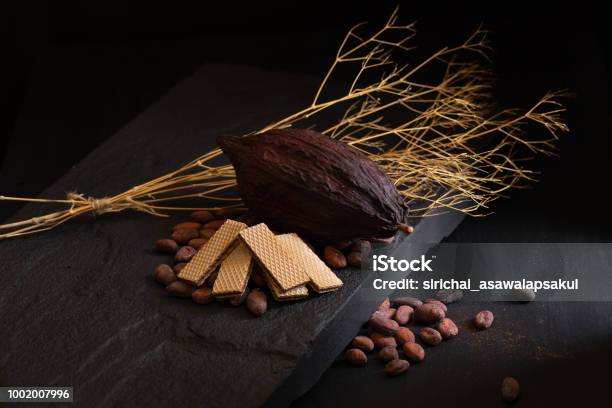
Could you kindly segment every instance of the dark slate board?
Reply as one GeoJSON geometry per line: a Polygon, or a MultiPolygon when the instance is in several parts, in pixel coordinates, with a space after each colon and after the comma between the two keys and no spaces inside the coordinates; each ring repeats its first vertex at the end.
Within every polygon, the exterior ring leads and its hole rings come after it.
{"type": "MultiPolygon", "coordinates": [[[[312,386],[370,312],[354,298],[368,274],[354,270],[339,272],[345,284],[341,291],[299,302],[273,306],[263,318],[252,318],[245,309],[216,304],[204,308],[189,301],[169,298],[150,276],[155,265],[167,259],[151,251],[152,241],[166,234],[175,219],[153,219],[145,214],[129,213],[105,216],[95,220],[88,216],[39,235],[1,242],[0,253],[4,268],[0,278],[0,350],[0,384],[74,386],[76,403],[86,406],[145,406],[204,405],[209,407],[260,406],[285,382],[268,403],[275,405],[285,405],[312,386]]],[[[179,85],[93,152],[42,194],[46,197],[59,197],[72,190],[98,197],[119,192],[171,170],[214,146],[215,136],[224,133],[240,134],[260,127],[303,106],[318,82],[314,78],[224,65],[207,65],[179,85]]],[[[412,238],[436,242],[452,231],[462,217],[455,214],[423,221],[412,238]]],[[[34,216],[39,207],[29,204],[15,218],[34,216]]]]}

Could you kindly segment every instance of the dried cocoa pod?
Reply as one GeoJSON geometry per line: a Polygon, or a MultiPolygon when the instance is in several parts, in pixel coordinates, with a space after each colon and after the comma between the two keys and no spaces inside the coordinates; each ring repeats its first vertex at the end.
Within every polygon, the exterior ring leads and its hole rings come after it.
{"type": "Polygon", "coordinates": [[[384,238],[394,235],[404,220],[406,206],[402,197],[384,170],[364,154],[350,146],[311,130],[289,128],[271,130],[261,134],[244,137],[223,137],[218,139],[219,144],[234,166],[241,197],[250,211],[274,229],[283,232],[296,232],[301,236],[323,242],[336,242],[357,237],[366,239],[375,238],[384,238]]]}
{"type": "Polygon", "coordinates": [[[369,337],[365,336],[356,336],[353,340],[351,344],[353,347],[358,348],[365,352],[370,352],[374,350],[374,342],[369,337]]]}
{"type": "Polygon", "coordinates": [[[197,229],[188,229],[183,228],[172,231],[171,238],[179,244],[186,244],[190,240],[199,237],[199,233],[197,229]]]}
{"type": "Polygon", "coordinates": [[[391,336],[386,336],[382,334],[376,332],[372,332],[369,337],[372,339],[376,348],[381,349],[387,346],[391,346],[396,347],[397,343],[395,338],[391,336]]]}
{"type": "Polygon", "coordinates": [[[409,361],[413,363],[417,363],[423,361],[425,357],[425,351],[422,346],[417,343],[413,342],[404,343],[402,347],[404,354],[409,361]]]}
{"type": "Polygon", "coordinates": [[[440,344],[442,340],[442,335],[438,331],[434,329],[429,327],[424,327],[426,328],[421,329],[419,333],[419,337],[421,338],[422,342],[428,345],[433,346],[440,344]]]}
{"type": "Polygon", "coordinates": [[[448,313],[448,310],[446,305],[442,302],[436,299],[428,298],[430,299],[426,299],[422,302],[425,304],[434,304],[441,308],[444,312],[445,314],[448,313]]]}
{"type": "Polygon", "coordinates": [[[198,222],[182,222],[173,226],[172,230],[174,231],[180,229],[195,229],[197,230],[201,228],[202,226],[203,225],[198,222]]]}
{"type": "Polygon", "coordinates": [[[378,355],[380,359],[384,362],[388,362],[399,358],[398,352],[396,348],[392,346],[386,346],[379,351],[378,355]]]}
{"type": "Polygon", "coordinates": [[[215,218],[213,214],[209,211],[205,210],[200,210],[202,211],[198,211],[192,212],[190,218],[195,222],[199,222],[197,223],[203,224],[215,218]]]}
{"type": "Polygon", "coordinates": [[[442,335],[443,339],[449,339],[457,336],[459,330],[455,323],[449,318],[445,318],[440,321],[436,327],[437,331],[442,335]]]}
{"type": "Polygon", "coordinates": [[[414,316],[416,320],[420,322],[429,324],[434,323],[444,318],[446,315],[443,309],[440,308],[438,304],[432,303],[425,303],[415,308],[414,316]]]}
{"type": "Polygon", "coordinates": [[[171,254],[175,254],[178,249],[178,245],[177,242],[171,239],[161,239],[157,241],[155,246],[157,251],[164,253],[171,254]]]}
{"type": "Polygon", "coordinates": [[[201,287],[192,292],[191,296],[193,301],[196,303],[201,304],[206,304],[211,303],[214,299],[214,298],[212,294],[212,289],[207,287],[201,287]]]}
{"type": "Polygon", "coordinates": [[[197,251],[192,247],[188,246],[185,246],[180,248],[177,252],[175,256],[175,262],[178,263],[186,263],[190,261],[192,257],[196,254],[197,251]]]}
{"type": "Polygon", "coordinates": [[[397,322],[391,319],[383,317],[377,312],[368,321],[370,329],[374,331],[388,336],[392,336],[396,333],[399,328],[399,326],[397,322]]]}
{"type": "Polygon", "coordinates": [[[415,340],[415,336],[413,332],[408,328],[404,327],[400,327],[396,333],[395,333],[394,337],[396,341],[399,345],[403,345],[406,343],[414,342],[415,340]]]}
{"type": "Polygon", "coordinates": [[[347,260],[344,254],[334,247],[332,246],[326,246],[324,249],[324,260],[328,266],[334,269],[339,269],[343,268],[347,266],[347,260]]]}
{"type": "Polygon", "coordinates": [[[420,299],[413,297],[401,297],[393,300],[392,303],[397,307],[404,305],[406,305],[411,307],[415,309],[417,307],[423,304],[423,303],[420,299]]]}
{"type": "Polygon", "coordinates": [[[181,281],[175,281],[166,286],[167,291],[171,296],[182,297],[191,297],[192,293],[195,289],[195,288],[181,281]]]}
{"type": "Polygon", "coordinates": [[[515,378],[511,377],[507,377],[503,379],[501,389],[502,399],[507,402],[513,402],[519,397],[520,387],[518,382],[515,378]]]}
{"type": "Polygon", "coordinates": [[[494,316],[492,312],[487,310],[484,310],[477,313],[474,318],[474,324],[477,329],[482,330],[488,329],[492,325],[494,318],[494,316]]]}
{"type": "Polygon", "coordinates": [[[353,348],[348,350],[347,350],[345,354],[345,358],[348,363],[353,365],[360,366],[365,365],[367,362],[367,357],[365,353],[361,350],[357,348],[353,348]]]}
{"type": "Polygon", "coordinates": [[[410,365],[407,360],[396,359],[389,362],[385,365],[385,373],[389,376],[396,376],[401,374],[407,371],[410,365]]]}
{"type": "Polygon", "coordinates": [[[257,290],[253,290],[248,294],[246,301],[246,306],[249,311],[253,314],[258,317],[262,315],[266,312],[267,308],[267,298],[264,292],[257,290]]]}
{"type": "Polygon", "coordinates": [[[166,286],[177,280],[174,270],[168,265],[166,264],[160,264],[155,268],[154,275],[156,281],[165,286],[166,286]]]}
{"type": "Polygon", "coordinates": [[[399,323],[397,324],[403,325],[407,324],[411,319],[414,313],[414,309],[410,306],[406,305],[402,305],[397,309],[393,318],[399,323]]]}

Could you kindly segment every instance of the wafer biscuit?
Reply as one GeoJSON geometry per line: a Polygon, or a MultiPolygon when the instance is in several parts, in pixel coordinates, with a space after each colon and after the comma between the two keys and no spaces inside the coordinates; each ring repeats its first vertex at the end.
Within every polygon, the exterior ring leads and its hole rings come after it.
{"type": "Polygon", "coordinates": [[[342,286],[343,282],[337,276],[311,249],[297,234],[293,233],[276,236],[277,240],[293,260],[307,273],[310,278],[310,285],[317,293],[324,293],[336,290],[342,286]]]}
{"type": "Polygon", "coordinates": [[[206,280],[219,264],[229,253],[238,242],[237,238],[240,231],[247,227],[245,224],[228,219],[217,231],[212,237],[207,244],[202,247],[194,256],[191,260],[181,271],[178,275],[178,278],[192,285],[199,286],[206,280]]]}
{"type": "Polygon", "coordinates": [[[310,279],[307,273],[293,261],[277,240],[275,236],[265,224],[261,223],[251,227],[240,231],[240,235],[245,243],[251,250],[256,259],[262,268],[278,285],[283,292],[303,285],[309,281],[310,279]]]}
{"type": "Polygon", "coordinates": [[[308,290],[305,285],[299,286],[295,288],[291,289],[287,291],[283,291],[267,272],[263,271],[263,276],[273,296],[276,301],[284,301],[297,300],[302,299],[308,297],[308,290]]]}
{"type": "Polygon", "coordinates": [[[226,297],[240,295],[245,291],[251,272],[253,263],[253,259],[250,251],[244,243],[240,242],[223,261],[220,266],[217,278],[214,283],[212,292],[215,297],[226,297]]]}

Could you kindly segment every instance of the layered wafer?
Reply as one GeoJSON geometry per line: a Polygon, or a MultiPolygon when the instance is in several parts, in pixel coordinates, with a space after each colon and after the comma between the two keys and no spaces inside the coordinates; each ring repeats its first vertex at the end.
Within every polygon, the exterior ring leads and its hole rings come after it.
{"type": "Polygon", "coordinates": [[[241,230],[247,228],[246,224],[228,219],[217,231],[205,245],[198,251],[187,265],[178,273],[178,278],[194,286],[200,286],[205,281],[221,262],[239,242],[237,239],[241,230]]]}
{"type": "Polygon", "coordinates": [[[214,283],[212,292],[215,297],[227,297],[241,295],[245,290],[251,273],[253,262],[253,258],[250,251],[244,243],[240,242],[222,262],[219,268],[218,275],[214,283]]]}
{"type": "Polygon", "coordinates": [[[299,265],[302,270],[306,271],[310,279],[309,285],[318,293],[324,293],[336,290],[342,286],[343,282],[337,276],[311,249],[297,234],[293,233],[276,236],[278,241],[291,258],[299,265]]]}
{"type": "Polygon", "coordinates": [[[287,291],[283,291],[267,272],[263,271],[263,276],[273,296],[276,301],[284,301],[297,300],[302,299],[308,297],[308,288],[304,285],[291,289],[287,291]]]}
{"type": "Polygon", "coordinates": [[[265,224],[261,223],[252,227],[241,230],[240,235],[243,240],[252,252],[255,258],[266,274],[270,276],[282,291],[285,292],[291,289],[302,286],[307,283],[310,279],[306,271],[295,262],[291,258],[278,241],[276,237],[265,224]]]}

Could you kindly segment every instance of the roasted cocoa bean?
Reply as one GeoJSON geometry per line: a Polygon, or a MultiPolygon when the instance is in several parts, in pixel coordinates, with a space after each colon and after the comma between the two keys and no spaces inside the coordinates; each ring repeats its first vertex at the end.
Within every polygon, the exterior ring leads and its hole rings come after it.
{"type": "Polygon", "coordinates": [[[250,278],[251,285],[256,288],[262,288],[266,286],[266,284],[265,280],[261,274],[259,272],[253,271],[250,278]]]}
{"type": "Polygon", "coordinates": [[[494,320],[494,316],[492,312],[487,310],[484,310],[477,313],[474,318],[474,326],[480,330],[484,330],[490,328],[494,320]]]}
{"type": "Polygon", "coordinates": [[[430,299],[426,299],[422,302],[425,304],[434,304],[441,308],[443,310],[446,315],[448,312],[447,306],[442,302],[436,299],[428,298],[430,299]]]}
{"type": "Polygon", "coordinates": [[[352,341],[351,345],[356,348],[360,349],[365,352],[370,352],[374,350],[374,344],[373,340],[366,336],[363,336],[359,335],[361,336],[356,336],[352,341]]]}
{"type": "Polygon", "coordinates": [[[360,252],[364,255],[366,256],[370,254],[371,250],[371,244],[369,241],[365,240],[359,240],[353,244],[350,249],[350,251],[355,252],[360,252]]]}
{"type": "Polygon", "coordinates": [[[365,365],[367,362],[367,357],[365,353],[361,350],[357,348],[352,348],[348,350],[347,350],[345,354],[345,358],[348,363],[352,365],[361,366],[365,365]]]}
{"type": "Polygon", "coordinates": [[[171,254],[175,254],[178,249],[178,245],[177,242],[171,239],[161,239],[157,241],[155,246],[157,251],[164,253],[171,254]]]}
{"type": "Polygon", "coordinates": [[[425,303],[416,307],[414,311],[414,316],[416,320],[420,322],[429,324],[434,323],[444,318],[445,314],[444,310],[434,303],[425,303]]]}
{"type": "Polygon", "coordinates": [[[229,299],[229,303],[233,306],[238,306],[242,304],[246,299],[250,291],[247,287],[244,292],[240,295],[238,295],[234,296],[229,299]]]}
{"type": "Polygon", "coordinates": [[[384,362],[388,362],[395,359],[398,359],[399,357],[396,347],[390,346],[386,346],[379,351],[378,355],[380,359],[384,362]]]}
{"type": "Polygon", "coordinates": [[[343,268],[347,266],[347,260],[344,254],[332,246],[327,245],[324,249],[324,259],[328,266],[334,269],[339,269],[343,268]]]}
{"type": "Polygon", "coordinates": [[[389,376],[396,376],[401,374],[407,371],[410,365],[407,360],[400,359],[396,359],[388,362],[385,366],[385,373],[389,376]]]}
{"type": "Polygon", "coordinates": [[[208,287],[202,287],[193,291],[191,295],[192,299],[195,303],[202,304],[206,304],[211,303],[214,299],[214,297],[212,293],[212,289],[208,287]]]}
{"type": "Polygon", "coordinates": [[[241,215],[248,212],[249,211],[245,208],[223,208],[215,210],[214,209],[213,213],[217,219],[223,219],[239,217],[241,215]]]}
{"type": "Polygon", "coordinates": [[[505,377],[502,382],[501,391],[502,399],[507,402],[514,402],[518,398],[520,390],[520,386],[518,382],[515,378],[511,377],[505,377]]]}
{"type": "Polygon", "coordinates": [[[385,319],[392,319],[394,316],[396,312],[396,309],[394,308],[389,308],[389,309],[382,311],[376,311],[372,316],[376,315],[385,319]]]}
{"type": "Polygon", "coordinates": [[[197,252],[193,247],[189,246],[184,246],[179,249],[175,255],[175,262],[178,263],[188,263],[191,259],[196,253],[197,252]]]}
{"type": "Polygon", "coordinates": [[[525,288],[523,289],[514,289],[512,292],[511,300],[513,301],[520,302],[530,302],[536,299],[536,294],[533,290],[525,288]]]}
{"type": "Polygon", "coordinates": [[[422,346],[417,343],[413,342],[407,342],[409,343],[404,343],[402,347],[404,354],[409,361],[413,363],[417,363],[423,361],[425,357],[425,351],[422,346]]]}
{"type": "Polygon", "coordinates": [[[343,240],[333,245],[334,247],[340,251],[345,251],[347,250],[353,245],[354,241],[355,240],[343,240]]]}
{"type": "Polygon", "coordinates": [[[214,215],[209,211],[205,210],[200,210],[202,211],[198,211],[192,212],[190,218],[195,222],[202,224],[214,219],[214,215]]]}
{"type": "Polygon", "coordinates": [[[348,265],[353,266],[351,267],[361,268],[362,264],[362,254],[361,252],[351,251],[347,257],[347,261],[348,265]]]}
{"type": "Polygon", "coordinates": [[[369,325],[370,329],[376,332],[380,333],[384,335],[391,336],[395,334],[399,328],[399,326],[397,322],[391,319],[380,316],[377,312],[369,319],[369,325]]]}
{"type": "Polygon", "coordinates": [[[217,230],[224,224],[226,220],[224,219],[218,219],[206,223],[203,226],[204,229],[212,229],[217,230]]]}
{"type": "Polygon", "coordinates": [[[179,244],[185,244],[191,239],[199,237],[199,234],[198,230],[192,229],[186,229],[182,228],[184,229],[178,229],[173,231],[171,237],[171,238],[179,244]]]}
{"type": "Polygon", "coordinates": [[[387,311],[390,309],[391,305],[389,298],[385,298],[385,300],[377,307],[377,311],[387,311]]]}
{"type": "Polygon", "coordinates": [[[178,263],[174,265],[173,269],[174,273],[178,275],[183,268],[188,264],[183,262],[182,263],[178,263]]]}
{"type": "Polygon", "coordinates": [[[166,264],[160,264],[155,268],[154,275],[156,281],[162,285],[166,286],[175,281],[176,281],[176,274],[170,266],[166,264]]]}
{"type": "Polygon", "coordinates": [[[395,333],[394,337],[396,341],[399,345],[402,345],[408,342],[414,342],[415,340],[415,336],[413,332],[408,328],[404,327],[400,327],[396,333],[395,333]]]}
{"type": "Polygon", "coordinates": [[[188,245],[192,247],[197,250],[201,249],[201,247],[207,243],[209,239],[205,238],[194,238],[188,242],[188,245]]]}
{"type": "Polygon", "coordinates": [[[461,300],[463,296],[463,291],[456,289],[442,289],[437,291],[435,296],[437,300],[438,300],[445,304],[449,304],[457,302],[461,300]]]}
{"type": "Polygon", "coordinates": [[[215,229],[207,228],[203,228],[199,230],[199,237],[207,239],[210,239],[215,234],[217,230],[215,229]]]}
{"type": "Polygon", "coordinates": [[[414,309],[419,306],[423,304],[423,303],[420,299],[413,297],[400,297],[393,300],[392,303],[397,307],[404,305],[410,306],[414,309]]]}
{"type": "Polygon", "coordinates": [[[374,344],[377,349],[381,349],[387,346],[391,346],[396,347],[397,343],[395,338],[391,336],[386,336],[382,334],[376,332],[372,332],[369,336],[372,340],[374,344]]]}
{"type": "Polygon", "coordinates": [[[190,297],[193,291],[195,291],[195,287],[189,285],[181,281],[176,280],[165,287],[167,291],[170,295],[178,297],[190,297]]]}
{"type": "Polygon", "coordinates": [[[246,306],[249,311],[254,315],[259,317],[265,313],[267,309],[267,298],[264,292],[257,290],[252,290],[248,295],[246,301],[246,306]]]}
{"type": "Polygon", "coordinates": [[[445,318],[440,321],[436,327],[437,331],[442,335],[443,339],[449,339],[457,336],[459,330],[456,324],[449,318],[445,318]]]}
{"type": "Polygon", "coordinates": [[[440,344],[442,340],[442,335],[438,331],[434,329],[429,327],[425,327],[419,331],[419,336],[423,343],[428,345],[433,346],[440,344]]]}
{"type": "Polygon", "coordinates": [[[202,226],[203,225],[198,222],[182,222],[173,226],[172,230],[175,231],[179,229],[195,229],[197,230],[201,228],[202,226]]]}
{"type": "Polygon", "coordinates": [[[406,305],[402,305],[397,309],[393,318],[399,323],[397,324],[403,325],[407,324],[411,319],[413,315],[414,311],[414,309],[410,306],[406,305]]]}

